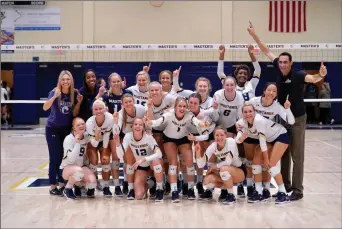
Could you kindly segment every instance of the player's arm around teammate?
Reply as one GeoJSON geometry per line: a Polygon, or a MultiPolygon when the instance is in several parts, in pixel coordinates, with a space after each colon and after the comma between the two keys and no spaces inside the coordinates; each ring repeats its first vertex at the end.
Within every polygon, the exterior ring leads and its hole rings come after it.
{"type": "Polygon", "coordinates": [[[172,196],[172,202],[179,202],[179,195],[177,189],[177,151],[179,150],[183,156],[187,167],[187,172],[188,176],[189,186],[188,199],[195,199],[194,188],[194,180],[195,170],[193,164],[193,156],[191,148],[190,142],[187,137],[188,131],[188,126],[193,123],[197,126],[206,127],[207,125],[206,123],[202,122],[195,117],[189,112],[187,112],[188,106],[185,97],[177,97],[174,110],[166,113],[162,115],[162,117],[156,120],[149,120],[146,122],[154,127],[164,124],[166,125],[164,132],[164,147],[169,163],[169,180],[171,184],[172,196]]]}
{"type": "Polygon", "coordinates": [[[72,133],[68,135],[65,139],[63,144],[64,152],[64,157],[61,164],[60,168],[62,171],[63,180],[67,181],[66,187],[64,190],[64,194],[67,199],[75,199],[81,197],[81,186],[85,184],[87,191],[87,198],[94,198],[95,196],[96,178],[93,172],[89,169],[85,163],[86,153],[87,144],[89,143],[89,139],[87,133],[85,132],[86,126],[84,120],[80,118],[74,118],[72,126],[72,133]],[[72,190],[74,185],[74,191],[72,190]]]}

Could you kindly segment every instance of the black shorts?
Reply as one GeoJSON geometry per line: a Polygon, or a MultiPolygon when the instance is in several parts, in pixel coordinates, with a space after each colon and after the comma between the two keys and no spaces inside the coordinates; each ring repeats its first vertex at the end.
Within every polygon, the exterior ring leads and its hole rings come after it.
{"type": "Polygon", "coordinates": [[[248,137],[244,140],[245,143],[250,144],[259,144],[259,139],[256,139],[248,137]]]}
{"type": "Polygon", "coordinates": [[[273,144],[277,142],[280,142],[285,144],[289,144],[290,140],[288,134],[289,133],[285,133],[280,135],[272,142],[271,143],[273,144]]]}
{"type": "MultiPolygon", "coordinates": [[[[213,140],[214,140],[214,136],[213,131],[211,134],[210,132],[208,139],[203,142],[209,142],[213,140]]],[[[194,136],[199,136],[199,134],[191,134],[194,136]]]]}
{"type": "Polygon", "coordinates": [[[240,167],[237,168],[244,170],[243,171],[246,178],[247,175],[247,171],[246,166],[242,163],[240,167]]]}
{"type": "Polygon", "coordinates": [[[175,139],[167,137],[164,133],[163,136],[163,143],[172,142],[177,143],[175,144],[179,146],[185,144],[190,144],[190,141],[189,141],[187,136],[184,137],[180,139],[175,139]]]}
{"type": "Polygon", "coordinates": [[[226,129],[228,131],[226,132],[237,134],[237,130],[235,125],[232,126],[226,129]]]}
{"type": "Polygon", "coordinates": [[[111,132],[109,138],[109,140],[114,140],[113,136],[113,132],[111,132]]]}
{"type": "Polygon", "coordinates": [[[125,136],[125,133],[121,132],[120,132],[119,136],[122,141],[125,136]]]}
{"type": "Polygon", "coordinates": [[[152,133],[161,133],[162,135],[163,131],[157,130],[156,130],[152,128],[152,133]]]}
{"type": "Polygon", "coordinates": [[[148,171],[150,170],[150,166],[145,167],[141,166],[139,166],[138,165],[137,170],[141,170],[149,172],[148,171]]]}

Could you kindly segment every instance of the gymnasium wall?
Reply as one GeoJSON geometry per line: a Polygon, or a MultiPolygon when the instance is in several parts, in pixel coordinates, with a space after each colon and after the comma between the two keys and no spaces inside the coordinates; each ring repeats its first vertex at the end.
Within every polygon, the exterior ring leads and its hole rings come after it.
{"type": "MultiPolygon", "coordinates": [[[[103,1],[93,2],[47,1],[48,6],[59,6],[61,10],[61,31],[15,31],[15,38],[16,44],[221,44],[244,44],[253,42],[247,31],[248,21],[252,21],[263,41],[269,43],[342,43],[342,1],[307,1],[307,32],[294,34],[274,33],[268,32],[268,1],[199,1],[195,2],[165,1],[163,6],[159,8],[151,6],[149,1],[103,1]]],[[[107,79],[110,73],[115,71],[126,77],[129,85],[134,84],[135,74],[145,65],[152,61],[151,79],[156,81],[160,71],[166,69],[175,69],[182,64],[181,82],[185,88],[194,89],[194,82],[200,76],[208,77],[211,81],[215,91],[221,87],[216,74],[218,54],[218,50],[163,50],[159,51],[125,50],[121,51],[99,50],[75,51],[67,50],[58,54],[54,51],[16,51],[12,53],[1,54],[1,62],[7,62],[7,68],[13,70],[14,100],[37,100],[47,97],[48,93],[56,84],[59,72],[64,69],[70,70],[73,74],[77,88],[81,87],[83,74],[86,69],[93,68],[99,77],[107,79]],[[34,62],[33,57],[38,57],[40,62],[34,62]]],[[[316,71],[319,67],[319,61],[325,59],[328,70],[328,78],[332,91],[331,98],[342,98],[342,91],[339,87],[342,83],[342,49],[313,49],[283,50],[271,49],[277,54],[283,51],[290,51],[294,58],[296,68],[316,71]]],[[[49,112],[42,112],[41,105],[21,104],[13,104],[13,119],[16,124],[37,124],[40,117],[46,117],[49,112]]],[[[227,50],[225,58],[225,72],[230,75],[238,63],[251,63],[246,50],[227,50]]],[[[274,80],[274,69],[267,58],[262,54],[258,54],[258,59],[262,66],[262,76],[256,94],[260,95],[265,82],[274,80]]],[[[333,103],[333,117],[342,124],[342,105],[333,103]]]]}

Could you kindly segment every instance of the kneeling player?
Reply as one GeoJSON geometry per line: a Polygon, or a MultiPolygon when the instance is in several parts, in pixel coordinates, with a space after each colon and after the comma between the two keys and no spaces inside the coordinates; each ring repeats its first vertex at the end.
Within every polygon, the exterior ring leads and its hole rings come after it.
{"type": "Polygon", "coordinates": [[[85,131],[85,123],[83,119],[79,118],[74,118],[72,126],[72,133],[68,135],[65,139],[63,144],[64,152],[64,157],[62,162],[60,166],[62,173],[63,179],[68,181],[64,190],[64,194],[67,199],[75,199],[81,197],[81,182],[84,183],[87,189],[87,196],[90,198],[94,198],[95,189],[96,185],[96,178],[93,172],[85,165],[86,157],[86,150],[89,139],[85,131]],[[75,185],[75,192],[72,191],[73,185],[75,185]]]}
{"type": "Polygon", "coordinates": [[[204,157],[202,158],[198,147],[196,147],[196,159],[198,167],[202,168],[205,166],[206,156],[209,160],[213,154],[217,159],[217,163],[210,166],[207,172],[203,182],[207,189],[206,190],[203,195],[200,196],[200,199],[212,199],[212,191],[214,187],[221,188],[223,185],[228,191],[227,198],[222,202],[229,205],[232,204],[236,201],[235,197],[233,193],[233,183],[237,183],[241,182],[245,179],[245,175],[241,159],[240,160],[239,154],[235,140],[232,138],[227,138],[227,130],[221,127],[217,127],[214,131],[214,137],[215,141],[209,146],[205,153],[204,157]]]}
{"type": "MultiPolygon", "coordinates": [[[[140,118],[135,118],[133,122],[132,131],[126,134],[121,145],[117,135],[114,136],[117,141],[117,154],[122,156],[123,154],[127,162],[126,171],[127,175],[129,192],[127,198],[129,200],[138,199],[142,199],[146,197],[147,189],[146,184],[146,180],[150,172],[154,171],[154,176],[157,183],[155,201],[163,201],[163,171],[161,163],[162,153],[159,148],[158,145],[152,135],[146,134],[143,120],[140,118]]],[[[117,120],[114,116],[114,124],[117,120]]]]}

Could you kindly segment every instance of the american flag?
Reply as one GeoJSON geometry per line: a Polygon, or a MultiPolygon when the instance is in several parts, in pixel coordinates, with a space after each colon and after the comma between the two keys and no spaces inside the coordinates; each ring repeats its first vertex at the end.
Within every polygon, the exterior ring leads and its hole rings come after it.
{"type": "Polygon", "coordinates": [[[298,33],[307,31],[306,24],[306,1],[284,0],[286,1],[269,1],[269,31],[273,32],[288,33],[298,33]]]}

